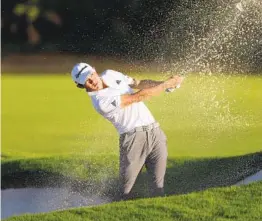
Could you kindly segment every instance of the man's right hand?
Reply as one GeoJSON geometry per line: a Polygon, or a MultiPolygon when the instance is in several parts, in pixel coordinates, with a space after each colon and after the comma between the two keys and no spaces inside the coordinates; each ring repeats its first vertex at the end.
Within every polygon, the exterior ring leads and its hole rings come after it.
{"type": "Polygon", "coordinates": [[[183,82],[184,78],[184,77],[177,75],[170,77],[169,79],[165,81],[166,89],[171,88],[176,88],[177,86],[181,86],[179,85],[183,82]]]}

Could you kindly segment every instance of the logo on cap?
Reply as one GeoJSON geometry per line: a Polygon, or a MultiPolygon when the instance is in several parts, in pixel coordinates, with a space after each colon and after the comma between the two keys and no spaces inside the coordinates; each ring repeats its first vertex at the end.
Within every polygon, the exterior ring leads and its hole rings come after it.
{"type": "Polygon", "coordinates": [[[88,66],[84,66],[75,76],[76,78],[80,78],[79,77],[85,68],[89,67],[88,66]]]}

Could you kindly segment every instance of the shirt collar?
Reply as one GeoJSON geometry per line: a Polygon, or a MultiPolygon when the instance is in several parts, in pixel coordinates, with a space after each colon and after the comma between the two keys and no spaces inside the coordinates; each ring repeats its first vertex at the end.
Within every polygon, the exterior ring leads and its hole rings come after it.
{"type": "Polygon", "coordinates": [[[92,96],[97,95],[98,91],[94,91],[90,92],[87,92],[89,96],[92,96]]]}
{"type": "Polygon", "coordinates": [[[109,88],[104,88],[106,89],[102,89],[97,91],[87,92],[89,96],[92,96],[106,93],[108,89],[109,88]]]}

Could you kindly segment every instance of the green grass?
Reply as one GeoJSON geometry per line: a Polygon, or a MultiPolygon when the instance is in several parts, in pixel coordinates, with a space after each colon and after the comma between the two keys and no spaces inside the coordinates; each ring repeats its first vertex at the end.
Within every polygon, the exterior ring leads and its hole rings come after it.
{"type": "MultiPolygon", "coordinates": [[[[68,75],[39,75],[35,76],[13,75],[2,75],[2,153],[3,159],[12,159],[78,155],[81,156],[118,154],[118,135],[112,125],[95,112],[86,93],[76,89],[68,75]]],[[[161,95],[148,101],[147,104],[155,117],[161,124],[168,137],[169,151],[169,158],[184,157],[218,157],[241,155],[261,150],[262,139],[260,135],[262,130],[262,102],[259,102],[261,97],[262,76],[237,77],[199,76],[190,76],[185,81],[183,86],[174,93],[161,95]]],[[[161,78],[156,75],[146,75],[138,77],[161,78]]]]}
{"type": "Polygon", "coordinates": [[[239,187],[220,188],[210,189],[207,191],[183,195],[160,198],[142,199],[134,201],[120,202],[94,207],[86,208],[69,209],[69,210],[33,215],[29,214],[20,216],[12,217],[5,220],[12,221],[39,221],[37,220],[46,221],[80,221],[84,220],[87,221],[92,220],[101,221],[112,220],[116,221],[123,220],[150,220],[154,221],[158,220],[195,221],[226,221],[230,220],[241,221],[260,221],[262,217],[261,203],[262,204],[262,182],[239,187]]]}
{"type": "MultiPolygon", "coordinates": [[[[262,76],[243,76],[215,75],[211,76],[189,75],[179,90],[169,94],[165,93],[146,102],[155,117],[168,137],[168,163],[166,179],[166,194],[180,194],[204,189],[209,187],[224,186],[232,184],[261,168],[262,132],[262,104],[261,100],[262,76]]],[[[111,124],[96,113],[91,104],[88,96],[84,91],[76,89],[69,75],[19,75],[3,74],[2,79],[2,179],[2,184],[6,184],[5,177],[17,172],[40,171],[49,172],[84,181],[88,180],[98,184],[117,178],[118,172],[118,139],[117,132],[111,124]]],[[[145,178],[142,174],[135,189],[143,196],[145,178]]],[[[138,78],[163,79],[163,76],[155,74],[147,75],[131,74],[138,78]]],[[[191,220],[186,218],[180,220],[191,220]]]]}

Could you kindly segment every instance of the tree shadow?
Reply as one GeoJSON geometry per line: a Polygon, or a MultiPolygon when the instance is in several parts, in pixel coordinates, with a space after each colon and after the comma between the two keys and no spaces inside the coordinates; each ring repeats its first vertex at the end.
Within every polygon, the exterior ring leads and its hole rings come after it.
{"type": "MultiPolygon", "coordinates": [[[[204,190],[208,188],[228,186],[236,184],[239,181],[252,174],[253,174],[262,169],[262,152],[255,153],[239,156],[221,158],[181,159],[169,159],[165,179],[165,194],[167,195],[182,194],[204,190]]],[[[148,189],[148,181],[146,172],[144,170],[138,178],[136,185],[134,187],[133,192],[134,198],[148,197],[150,192],[148,189]]]]}
{"type": "Polygon", "coordinates": [[[1,153],[1,160],[5,160],[11,157],[8,156],[8,155],[1,153]]]}
{"type": "MultiPolygon", "coordinates": [[[[238,156],[221,158],[187,158],[169,159],[165,179],[165,195],[183,194],[208,189],[206,188],[219,187],[233,185],[244,178],[262,169],[262,152],[255,153],[238,156]]],[[[24,171],[21,167],[21,161],[13,161],[2,164],[2,172],[1,189],[10,188],[33,187],[60,187],[67,186],[73,191],[77,191],[86,194],[97,194],[111,198],[114,200],[118,200],[119,188],[118,178],[116,176],[117,173],[111,173],[116,175],[113,175],[106,180],[98,180],[94,181],[91,177],[83,180],[79,180],[64,176],[58,173],[53,173],[49,171],[36,170],[24,171]]],[[[150,197],[149,183],[147,174],[145,170],[142,170],[132,191],[131,199],[138,198],[143,198],[150,197]]]]}

